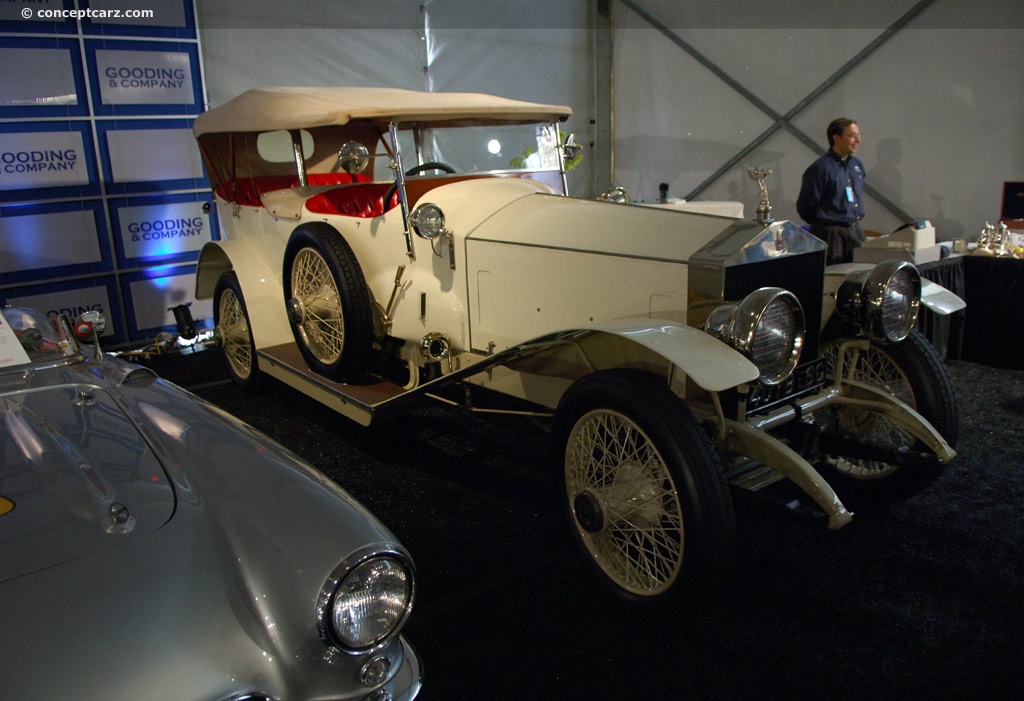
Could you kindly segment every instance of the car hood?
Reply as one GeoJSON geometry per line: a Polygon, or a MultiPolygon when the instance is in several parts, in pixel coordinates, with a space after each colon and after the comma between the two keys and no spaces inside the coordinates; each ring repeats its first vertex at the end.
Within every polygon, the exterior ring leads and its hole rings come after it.
{"type": "Polygon", "coordinates": [[[126,540],[138,539],[169,521],[175,509],[175,497],[166,472],[140,432],[109,391],[93,384],[71,383],[0,393],[0,536],[5,542],[5,556],[0,562],[0,582],[117,546],[126,540]]]}

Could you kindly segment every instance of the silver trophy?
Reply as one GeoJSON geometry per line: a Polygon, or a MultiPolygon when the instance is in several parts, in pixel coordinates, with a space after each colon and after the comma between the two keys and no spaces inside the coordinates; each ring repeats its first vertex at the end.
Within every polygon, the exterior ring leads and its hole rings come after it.
{"type": "Polygon", "coordinates": [[[757,167],[745,166],[745,171],[751,179],[756,181],[759,189],[760,201],[756,210],[757,220],[760,224],[765,225],[771,222],[771,206],[768,199],[768,194],[765,179],[773,173],[772,169],[757,167]]]}
{"type": "Polygon", "coordinates": [[[974,252],[979,255],[984,255],[1002,257],[1015,257],[1015,249],[1009,229],[1004,222],[1000,222],[998,228],[987,221],[978,233],[977,246],[974,252]]]}

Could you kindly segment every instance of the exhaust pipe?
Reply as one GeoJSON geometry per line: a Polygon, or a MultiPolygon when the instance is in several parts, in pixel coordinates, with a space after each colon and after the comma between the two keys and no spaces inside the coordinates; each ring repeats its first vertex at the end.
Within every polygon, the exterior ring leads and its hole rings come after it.
{"type": "Polygon", "coordinates": [[[450,351],[450,341],[446,336],[438,332],[432,332],[425,335],[420,342],[420,352],[423,357],[431,361],[439,361],[448,358],[450,351]]]}

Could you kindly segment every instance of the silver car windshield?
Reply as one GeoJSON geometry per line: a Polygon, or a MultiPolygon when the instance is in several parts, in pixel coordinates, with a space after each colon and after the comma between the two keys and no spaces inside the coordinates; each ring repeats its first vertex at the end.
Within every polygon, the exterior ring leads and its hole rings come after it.
{"type": "Polygon", "coordinates": [[[49,317],[34,310],[16,307],[0,308],[0,372],[31,365],[41,364],[45,365],[71,362],[80,357],[80,347],[66,317],[49,317]]]}

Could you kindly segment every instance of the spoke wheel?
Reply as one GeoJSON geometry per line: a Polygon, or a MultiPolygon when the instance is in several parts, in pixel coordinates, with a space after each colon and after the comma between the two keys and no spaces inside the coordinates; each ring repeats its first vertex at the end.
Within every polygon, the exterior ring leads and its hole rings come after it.
{"type": "Polygon", "coordinates": [[[326,365],[337,363],[341,357],[345,340],[345,324],[341,304],[341,298],[330,267],[319,251],[311,248],[301,248],[296,255],[292,267],[291,282],[293,299],[302,305],[301,321],[297,325],[300,341],[319,362],[326,365]]]}
{"type": "MultiPolygon", "coordinates": [[[[843,363],[846,378],[884,390],[917,411],[934,426],[952,446],[958,438],[959,412],[955,395],[947,370],[933,347],[919,332],[914,331],[900,344],[886,345],[872,343],[867,349],[849,349],[843,363]]],[[[904,466],[881,461],[827,455],[818,466],[841,495],[862,507],[906,498],[920,492],[940,475],[945,466],[904,466]]],[[[883,417],[864,409],[846,407],[817,413],[814,420],[827,429],[844,431],[884,446],[921,448],[911,433],[883,417]]],[[[823,353],[829,360],[830,374],[834,373],[840,340],[823,345],[823,353]]]]}
{"type": "Polygon", "coordinates": [[[678,490],[662,458],[647,435],[629,418],[616,411],[594,410],[582,416],[571,431],[566,452],[566,493],[575,494],[571,508],[581,531],[582,542],[592,557],[615,584],[632,593],[656,595],[668,590],[675,582],[682,567],[684,546],[684,526],[678,490]]]}
{"type": "Polygon", "coordinates": [[[372,340],[372,306],[359,264],[350,248],[337,231],[324,224],[308,224],[295,229],[286,249],[284,265],[285,297],[289,319],[297,343],[307,363],[313,371],[332,380],[343,381],[353,379],[363,372],[369,363],[372,340]]]}
{"type": "Polygon", "coordinates": [[[225,362],[229,375],[234,383],[244,390],[254,392],[260,387],[261,375],[255,355],[255,348],[248,315],[240,285],[234,272],[226,272],[218,280],[214,296],[214,321],[220,336],[225,362]]]}
{"type": "Polygon", "coordinates": [[[651,375],[631,371],[605,371],[576,382],[559,404],[553,437],[564,473],[568,520],[583,559],[599,572],[613,591],[634,602],[655,602],[674,592],[719,582],[732,559],[735,529],[731,500],[720,464],[708,438],[684,404],[651,375]]]}

